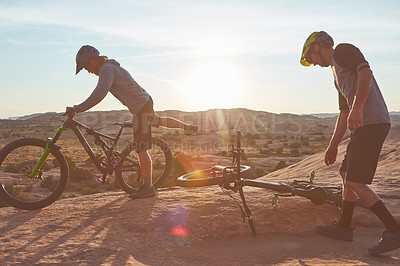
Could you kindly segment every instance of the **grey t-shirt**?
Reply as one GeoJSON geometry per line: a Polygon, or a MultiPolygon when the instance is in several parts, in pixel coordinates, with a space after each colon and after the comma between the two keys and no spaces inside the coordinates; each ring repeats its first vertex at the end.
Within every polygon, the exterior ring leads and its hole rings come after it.
{"type": "MultiPolygon", "coordinates": [[[[349,44],[338,44],[332,55],[332,69],[334,77],[335,85],[339,92],[339,110],[351,110],[357,90],[358,80],[358,71],[364,67],[369,67],[369,63],[365,59],[359,49],[353,45],[349,44]]],[[[363,108],[363,125],[386,123],[390,123],[390,118],[386,104],[374,76],[372,76],[370,92],[366,102],[363,108]]]]}
{"type": "Polygon", "coordinates": [[[133,114],[137,114],[143,106],[147,103],[150,98],[149,94],[134,80],[127,70],[121,67],[117,61],[110,59],[104,63],[99,72],[98,84],[89,97],[82,103],[73,107],[76,112],[83,112],[93,107],[105,98],[105,97],[109,91],[124,105],[128,107],[129,111],[133,114]]]}

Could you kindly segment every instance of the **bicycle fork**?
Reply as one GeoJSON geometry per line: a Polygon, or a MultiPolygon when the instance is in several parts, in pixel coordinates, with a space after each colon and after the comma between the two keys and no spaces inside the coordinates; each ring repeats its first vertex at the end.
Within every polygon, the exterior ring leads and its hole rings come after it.
{"type": "Polygon", "coordinates": [[[243,206],[245,210],[245,213],[242,214],[243,218],[245,218],[248,222],[252,231],[253,236],[257,235],[256,234],[256,230],[253,223],[253,213],[249,208],[246,202],[242,186],[240,186],[239,189],[239,193],[242,200],[243,206]]]}
{"type": "Polygon", "coordinates": [[[238,190],[245,210],[244,214],[242,210],[242,214],[243,218],[247,220],[249,224],[252,231],[253,236],[257,235],[256,234],[256,230],[253,223],[253,214],[251,210],[249,208],[246,202],[243,190],[243,181],[241,178],[241,155],[243,151],[241,147],[241,132],[239,129],[237,132],[237,147],[235,151],[234,147],[232,151],[233,153],[233,164],[236,163],[237,167],[237,174],[234,187],[238,190]]]}
{"type": "Polygon", "coordinates": [[[59,147],[55,145],[55,143],[58,139],[60,137],[61,133],[67,129],[67,127],[63,126],[62,126],[58,128],[57,132],[53,138],[48,138],[47,141],[46,146],[42,155],[39,160],[36,164],[34,168],[32,170],[27,176],[30,178],[35,178],[35,177],[43,165],[45,161],[50,153],[53,147],[59,147]]]}

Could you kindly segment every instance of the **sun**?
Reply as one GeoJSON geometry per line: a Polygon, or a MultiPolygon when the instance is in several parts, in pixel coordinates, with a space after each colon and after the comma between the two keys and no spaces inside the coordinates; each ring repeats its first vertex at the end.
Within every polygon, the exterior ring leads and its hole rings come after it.
{"type": "Polygon", "coordinates": [[[192,69],[179,87],[179,91],[184,94],[188,101],[195,106],[208,109],[213,108],[228,108],[237,106],[240,100],[240,89],[241,89],[239,72],[231,65],[222,61],[208,61],[198,65],[192,69]]]}

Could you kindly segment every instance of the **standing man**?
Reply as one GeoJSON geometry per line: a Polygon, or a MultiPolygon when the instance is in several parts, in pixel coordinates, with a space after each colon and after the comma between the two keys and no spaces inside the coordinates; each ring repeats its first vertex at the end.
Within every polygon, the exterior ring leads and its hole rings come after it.
{"type": "Polygon", "coordinates": [[[335,129],[325,154],[325,164],[332,165],[336,160],[339,145],[347,129],[351,130],[351,135],[344,159],[340,168],[340,174],[344,184],[342,214],[340,220],[332,225],[317,225],[317,232],[328,237],[346,241],[353,241],[353,231],[351,223],[355,202],[358,198],[382,221],[386,229],[378,243],[369,249],[369,253],[373,255],[393,250],[400,247],[400,226],[393,217],[380,198],[369,186],[372,182],[376,169],[381,148],[390,128],[390,119],[386,104],[368,63],[358,48],[350,44],[340,44],[333,48],[334,43],[332,37],[323,31],[314,32],[309,36],[304,44],[300,62],[303,66],[318,65],[322,67],[331,66],[333,73],[335,86],[339,94],[339,107],[340,113],[337,119],[335,129]]]}

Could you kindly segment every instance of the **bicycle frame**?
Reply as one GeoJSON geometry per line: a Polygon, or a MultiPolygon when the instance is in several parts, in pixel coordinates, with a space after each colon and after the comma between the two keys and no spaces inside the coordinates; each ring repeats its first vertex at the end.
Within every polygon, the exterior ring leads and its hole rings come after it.
{"type": "Polygon", "coordinates": [[[46,147],[44,152],[36,165],[28,176],[34,178],[42,166],[47,157],[50,153],[51,149],[61,149],[56,144],[62,133],[69,128],[72,130],[80,142],[91,159],[99,170],[105,175],[109,172],[109,170],[113,152],[118,142],[123,131],[123,127],[121,126],[116,136],[112,137],[103,133],[97,131],[73,119],[74,116],[68,115],[68,117],[61,127],[59,127],[56,133],[52,138],[48,138],[46,147]],[[107,164],[103,165],[101,161],[97,157],[92,148],[84,136],[79,128],[85,129],[88,134],[94,136],[95,140],[99,142],[102,149],[105,153],[107,158],[107,164]],[[101,137],[108,139],[113,141],[109,146],[101,137]]]}

